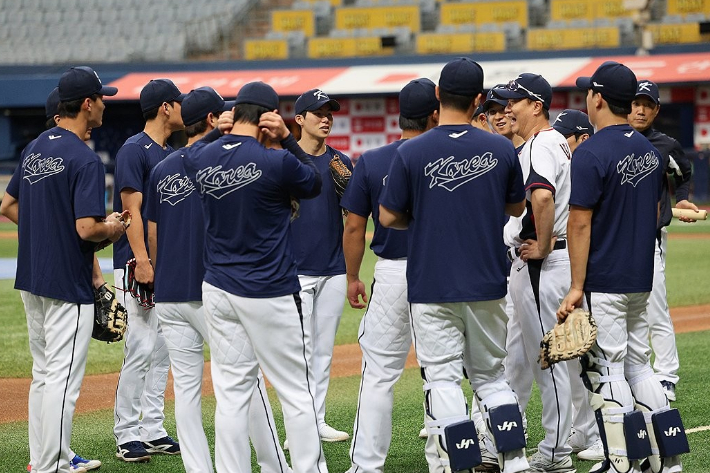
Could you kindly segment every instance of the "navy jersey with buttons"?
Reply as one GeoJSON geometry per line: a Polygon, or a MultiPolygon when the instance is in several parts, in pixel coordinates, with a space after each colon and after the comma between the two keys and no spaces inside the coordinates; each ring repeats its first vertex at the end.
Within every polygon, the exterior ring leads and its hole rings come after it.
{"type": "Polygon", "coordinates": [[[341,202],[342,207],[355,214],[367,218],[371,213],[374,224],[374,233],[370,247],[377,256],[388,259],[395,259],[407,257],[407,232],[385,228],[379,223],[379,201],[395,150],[407,140],[399,140],[383,147],[365,152],[358,160],[347,188],[341,202]]]}
{"type": "Polygon", "coordinates": [[[349,157],[327,145],[326,152],[319,156],[308,155],[323,177],[321,194],[316,198],[300,202],[300,216],[292,222],[291,227],[293,238],[294,252],[299,275],[320,276],[336,275],[345,273],[345,265],[342,247],[343,229],[343,221],[339,198],[336,193],[334,183],[330,176],[329,163],[335,154],[339,155],[344,164],[352,171],[353,167],[349,157]]]}
{"type": "Polygon", "coordinates": [[[193,182],[187,175],[184,164],[187,155],[194,153],[207,144],[207,141],[198,141],[191,146],[177,150],[155,166],[151,173],[147,196],[146,218],[158,225],[157,240],[158,252],[155,271],[155,284],[154,293],[156,302],[201,302],[202,297],[201,287],[205,272],[203,260],[205,227],[203,213],[199,197],[193,182]]]}
{"type": "Polygon", "coordinates": [[[253,298],[272,298],[297,293],[300,289],[291,242],[289,223],[291,212],[290,196],[307,199],[319,193],[318,174],[309,166],[302,163],[292,154],[285,150],[265,149],[254,137],[227,135],[185,157],[185,167],[199,194],[205,217],[205,282],[234,295],[253,298]]]}
{"type": "Polygon", "coordinates": [[[396,152],[380,203],[385,207],[400,212],[411,213],[409,228],[418,237],[410,241],[407,273],[408,287],[408,300],[413,303],[469,302],[501,299],[507,292],[505,246],[501,237],[505,220],[505,204],[523,201],[525,195],[520,164],[512,144],[502,136],[490,134],[469,125],[443,125],[402,144],[396,152]],[[483,237],[474,240],[465,236],[475,233],[483,237]],[[459,203],[463,201],[471,204],[463,207],[459,203]]]}
{"type": "MultiPolygon", "coordinates": [[[[146,197],[150,172],[157,164],[174,151],[169,145],[164,148],[154,141],[143,131],[129,138],[119,150],[116,157],[114,197],[114,211],[122,212],[121,190],[132,189],[143,194],[143,201],[141,207],[141,214],[146,211],[146,197]]],[[[129,259],[134,257],[127,238],[122,238],[114,244],[113,255],[114,269],[123,269],[129,259]]],[[[147,235],[147,225],[144,221],[144,236],[146,249],[148,248],[147,235]]]]}
{"type": "Polygon", "coordinates": [[[570,205],[593,209],[589,258],[584,290],[589,292],[612,293],[628,293],[649,292],[652,286],[657,215],[662,183],[663,171],[661,153],[642,135],[626,124],[605,127],[579,146],[574,152],[571,164],[571,189],[570,205]],[[634,212],[624,211],[628,208],[634,208],[634,212]]]}
{"type": "Polygon", "coordinates": [[[35,295],[81,304],[93,304],[92,274],[95,243],[83,241],[77,233],[74,222],[79,218],[90,217],[105,218],[105,178],[103,165],[99,157],[75,134],[58,126],[43,133],[26,147],[21,156],[21,161],[6,191],[23,204],[19,206],[18,247],[18,264],[15,285],[15,289],[27,291],[35,295]],[[71,202],[72,206],[66,207],[65,202],[71,202]]]}

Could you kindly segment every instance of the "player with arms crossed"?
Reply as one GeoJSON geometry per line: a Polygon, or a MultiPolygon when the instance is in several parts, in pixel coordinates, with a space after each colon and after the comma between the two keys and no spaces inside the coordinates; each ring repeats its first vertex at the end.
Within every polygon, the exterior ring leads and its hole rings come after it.
{"type": "Polygon", "coordinates": [[[571,268],[571,287],[557,311],[558,320],[563,321],[575,307],[584,307],[590,311],[598,326],[596,344],[581,358],[585,383],[590,391],[590,402],[595,412],[607,459],[591,469],[596,472],[638,473],[647,470],[639,464],[647,457],[651,471],[668,473],[681,471],[680,454],[687,450],[687,439],[677,410],[670,409],[662,388],[651,369],[646,307],[653,280],[653,257],[663,174],[662,159],[657,149],[629,125],[627,119],[636,91],[636,76],[627,66],[608,60],[598,67],[592,76],[577,78],[577,87],[587,90],[587,109],[596,133],[576,149],[572,162],[572,185],[568,233],[571,268]]]}
{"type": "Polygon", "coordinates": [[[407,232],[383,228],[379,222],[379,199],[395,150],[409,139],[421,134],[437,125],[439,103],[435,93],[435,84],[428,79],[417,79],[408,83],[399,94],[401,139],[380,148],[365,152],[359,159],[342,200],[342,206],[348,211],[343,239],[348,285],[348,300],[352,308],[364,309],[367,298],[365,286],[359,276],[364,251],[368,216],[372,215],[375,227],[371,247],[377,256],[371,298],[360,324],[358,339],[363,355],[361,380],[350,454],[352,465],[349,472],[368,473],[382,472],[391,440],[392,430],[393,387],[402,374],[411,345],[411,331],[406,278],[407,232]]]}
{"type": "Polygon", "coordinates": [[[282,405],[287,436],[290,442],[293,470],[298,473],[328,473],[318,432],[312,374],[307,363],[309,348],[305,338],[305,323],[300,310],[299,285],[290,232],[291,196],[305,200],[319,194],[321,186],[320,175],[310,159],[298,146],[282,119],[276,112],[280,98],[271,87],[261,82],[251,82],[240,88],[234,111],[234,126],[229,134],[187,156],[185,167],[200,196],[205,220],[205,274],[202,290],[205,314],[208,318],[212,361],[211,367],[217,405],[215,417],[215,464],[218,472],[251,471],[251,455],[245,427],[249,421],[249,411],[260,367],[274,387],[282,405]],[[266,136],[281,142],[284,150],[267,149],[259,141],[266,136]]]}
{"type": "Polygon", "coordinates": [[[301,128],[300,147],[308,154],[323,176],[322,191],[318,197],[302,202],[300,206],[300,215],[292,224],[291,228],[300,283],[303,314],[306,321],[307,336],[312,347],[312,356],[310,367],[315,377],[316,402],[321,439],[326,442],[346,441],[350,436],[347,432],[337,430],[325,422],[325,405],[336,333],[341,319],[346,290],[345,263],[343,253],[343,218],[338,195],[332,179],[324,178],[330,175],[329,162],[337,156],[348,169],[352,170],[350,159],[341,152],[325,144],[333,125],[333,112],[340,110],[340,104],[319,89],[313,89],[302,94],[295,103],[296,122],[301,128]]]}
{"type": "Polygon", "coordinates": [[[105,171],[101,160],[83,141],[90,128],[101,127],[104,109],[103,96],[117,94],[117,88],[103,86],[97,74],[89,67],[74,67],[61,76],[58,89],[59,100],[58,115],[62,124],[44,132],[23,151],[20,165],[11,179],[0,207],[0,213],[19,225],[18,267],[14,288],[20,290],[26,313],[33,365],[33,375],[29,396],[29,446],[32,472],[39,473],[81,471],[85,468],[72,468],[69,444],[71,438],[72,420],[84,372],[93,323],[94,303],[93,285],[96,269],[94,252],[98,243],[107,240],[115,242],[125,233],[125,226],[116,212],[105,218],[105,171]]]}
{"type": "Polygon", "coordinates": [[[467,58],[457,58],[443,68],[436,91],[441,104],[439,126],[420,136],[407,141],[396,150],[380,202],[380,223],[387,228],[410,229],[407,268],[407,291],[412,317],[414,344],[424,383],[427,432],[437,440],[438,453],[447,472],[472,468],[481,462],[476,430],[469,417],[465,398],[460,385],[465,368],[483,414],[493,435],[501,468],[506,473],[523,471],[528,468],[521,414],[516,397],[505,378],[503,365],[507,318],[504,308],[506,289],[505,248],[501,239],[506,214],[517,216],[523,212],[525,196],[520,165],[512,144],[505,138],[474,128],[470,123],[483,89],[483,72],[478,64],[467,58]]]}
{"type": "MultiPolygon", "coordinates": [[[[667,228],[672,218],[668,178],[664,176],[661,200],[661,214],[659,219],[654,262],[654,282],[647,308],[652,350],[655,354],[653,367],[658,377],[670,402],[676,400],[675,388],[679,380],[679,362],[674,330],[667,302],[665,271],[665,263],[667,248],[667,228]]],[[[661,153],[665,174],[673,177],[676,200],[676,208],[698,211],[697,206],[688,200],[692,171],[691,163],[678,141],[654,129],[653,123],[661,108],[659,90],[654,82],[646,80],[639,80],[637,86],[636,96],[632,103],[632,111],[628,118],[631,126],[646,137],[661,153]]],[[[681,221],[694,223],[694,220],[682,217],[681,221]]]]}
{"type": "MultiPolygon", "coordinates": [[[[511,332],[522,335],[516,338],[523,346],[526,359],[523,365],[530,369],[539,387],[543,405],[542,422],[545,434],[529,464],[533,471],[564,473],[576,471],[570,458],[571,448],[567,444],[572,422],[571,390],[568,367],[565,363],[555,365],[544,371],[538,363],[541,338],[556,324],[556,309],[568,286],[570,279],[568,254],[566,250],[566,232],[570,186],[570,164],[571,152],[565,138],[549,125],[549,110],[552,100],[552,88],[540,74],[523,73],[503,88],[493,89],[493,95],[508,101],[505,111],[512,124],[512,132],[526,140],[519,156],[527,193],[525,214],[518,218],[511,218],[505,227],[504,238],[512,257],[509,288],[514,308],[511,332]]],[[[530,377],[524,377],[527,384],[520,383],[523,377],[508,377],[514,391],[520,396],[521,407],[524,411],[532,391],[530,377]]],[[[514,369],[512,365],[521,361],[508,357],[505,368],[514,369]]]]}
{"type": "MultiPolygon", "coordinates": [[[[117,387],[114,415],[114,433],[117,444],[117,457],[128,462],[150,461],[150,454],[180,454],[179,444],[169,437],[164,427],[164,395],[169,367],[168,351],[152,305],[144,307],[134,298],[124,292],[123,303],[129,314],[128,330],[125,337],[124,360],[117,387]]],[[[184,128],[180,112],[180,103],[184,96],[169,79],[156,79],[150,81],[140,92],[140,104],[146,123],[144,131],[129,138],[117,153],[115,177],[114,206],[117,210],[126,209],[131,212],[132,222],[125,240],[113,250],[115,286],[125,292],[128,288],[123,283],[128,260],[136,258],[135,278],[138,283],[153,285],[154,273],[147,251],[147,219],[144,224],[145,202],[143,196],[146,192],[150,173],[153,167],[174,151],[166,142],[173,132],[184,128]]]]}

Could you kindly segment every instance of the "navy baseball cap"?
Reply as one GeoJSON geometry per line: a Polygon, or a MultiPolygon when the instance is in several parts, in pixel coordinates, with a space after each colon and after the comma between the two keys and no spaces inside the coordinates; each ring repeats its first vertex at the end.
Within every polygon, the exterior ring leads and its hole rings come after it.
{"type": "Polygon", "coordinates": [[[617,62],[611,61],[607,61],[600,65],[591,77],[577,77],[576,84],[578,88],[599,92],[607,100],[614,104],[627,105],[635,98],[637,89],[637,80],[635,74],[626,66],[617,62]]]}
{"type": "Polygon", "coordinates": [[[238,94],[234,103],[235,105],[242,104],[249,104],[261,106],[271,110],[277,109],[279,104],[279,99],[278,95],[272,87],[265,83],[260,81],[252,82],[246,84],[240,89],[238,94]]]}
{"type": "Polygon", "coordinates": [[[295,102],[295,113],[302,116],[304,112],[317,110],[326,104],[330,105],[332,111],[336,112],[340,110],[340,105],[336,100],[330,99],[328,95],[319,89],[312,89],[302,94],[295,102]]]}
{"type": "Polygon", "coordinates": [[[436,97],[435,88],[435,84],[430,80],[425,78],[411,80],[401,91],[399,95],[399,112],[402,117],[413,119],[426,117],[439,107],[439,102],[436,97]]]}
{"type": "Polygon", "coordinates": [[[89,97],[95,94],[107,96],[115,96],[119,90],[115,87],[103,86],[97,73],[89,67],[85,66],[79,66],[71,68],[60,76],[58,88],[59,99],[63,102],[71,101],[89,97]]]}
{"type": "Polygon", "coordinates": [[[481,114],[485,113],[484,110],[483,104],[479,104],[479,105],[474,112],[473,116],[474,118],[479,116],[481,114]]]}
{"type": "Polygon", "coordinates": [[[50,93],[47,98],[45,107],[46,115],[48,119],[52,118],[58,114],[58,109],[60,101],[59,96],[59,90],[56,86],[50,93]]]}
{"type": "Polygon", "coordinates": [[[230,110],[233,106],[233,102],[226,102],[212,87],[201,87],[191,91],[187,94],[182,102],[181,115],[185,126],[189,126],[200,122],[205,119],[209,113],[221,112],[226,110],[230,110]]]}
{"type": "Polygon", "coordinates": [[[439,80],[439,88],[444,91],[451,94],[464,96],[473,97],[482,92],[483,88],[484,75],[481,66],[471,59],[465,57],[461,57],[451,61],[445,65],[441,72],[439,80]]]}
{"type": "Polygon", "coordinates": [[[182,93],[172,81],[168,79],[153,79],[141,90],[139,99],[142,111],[144,112],[158,108],[164,103],[168,102],[182,102],[186,95],[182,93]]]}
{"type": "Polygon", "coordinates": [[[660,104],[660,97],[659,90],[657,84],[649,80],[640,80],[637,84],[637,89],[635,97],[644,96],[649,97],[656,105],[660,104]]]}
{"type": "Polygon", "coordinates": [[[507,100],[496,98],[494,91],[496,89],[505,88],[506,84],[498,84],[488,91],[486,98],[483,104],[483,113],[487,112],[494,103],[506,107],[507,105],[507,100]]]}
{"type": "Polygon", "coordinates": [[[552,100],[552,89],[548,81],[538,74],[524,73],[519,75],[516,79],[510,81],[505,87],[492,89],[493,94],[498,98],[507,99],[520,99],[527,98],[534,101],[542,102],[545,109],[549,110],[552,100]]]}
{"type": "Polygon", "coordinates": [[[563,135],[578,134],[589,134],[590,136],[594,134],[594,129],[590,122],[587,114],[578,110],[566,109],[559,114],[552,126],[556,130],[563,135]]]}

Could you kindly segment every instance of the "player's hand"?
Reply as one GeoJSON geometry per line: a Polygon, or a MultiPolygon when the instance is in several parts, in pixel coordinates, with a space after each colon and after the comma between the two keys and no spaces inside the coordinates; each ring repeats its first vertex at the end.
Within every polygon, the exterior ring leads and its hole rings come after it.
{"type": "Polygon", "coordinates": [[[225,111],[221,113],[218,119],[217,126],[222,135],[228,134],[231,130],[233,126],[234,122],[234,115],[232,110],[228,110],[230,111],[225,111]]]}
{"type": "Polygon", "coordinates": [[[556,313],[557,317],[559,323],[563,323],[569,314],[576,308],[581,307],[583,299],[584,294],[583,290],[574,288],[570,288],[568,294],[566,295],[556,313]]]}
{"type": "MultiPolygon", "coordinates": [[[[676,203],[676,208],[681,209],[685,209],[692,210],[697,212],[699,210],[697,206],[691,202],[687,200],[683,200],[676,203]]],[[[697,221],[697,220],[691,218],[685,217],[678,217],[680,221],[688,223],[693,223],[697,221]]]]}
{"type": "Polygon", "coordinates": [[[276,141],[281,141],[289,136],[290,132],[282,117],[275,110],[271,112],[267,112],[262,114],[258,125],[261,131],[270,139],[276,141]]]}
{"type": "Polygon", "coordinates": [[[557,238],[553,237],[548,247],[543,248],[538,241],[529,239],[523,242],[520,247],[520,258],[525,262],[531,259],[536,260],[540,260],[545,258],[549,255],[553,248],[557,238]]]}
{"type": "Polygon", "coordinates": [[[357,309],[361,309],[366,308],[368,300],[366,292],[364,283],[359,279],[355,279],[348,283],[347,294],[347,298],[349,303],[352,308],[357,309]],[[360,302],[360,297],[362,298],[362,302],[360,302]]]}
{"type": "Polygon", "coordinates": [[[142,284],[152,285],[154,281],[154,270],[150,260],[146,260],[142,261],[137,260],[136,262],[135,277],[136,281],[142,284]]]}
{"type": "Polygon", "coordinates": [[[124,235],[127,227],[124,223],[122,219],[122,213],[114,212],[106,217],[105,223],[109,226],[110,234],[108,240],[112,243],[116,242],[120,237],[124,235]]]}

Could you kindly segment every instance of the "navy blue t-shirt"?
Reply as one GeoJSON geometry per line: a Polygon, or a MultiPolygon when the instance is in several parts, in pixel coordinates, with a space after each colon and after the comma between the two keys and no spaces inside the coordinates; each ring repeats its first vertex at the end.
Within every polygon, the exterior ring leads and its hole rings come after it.
{"type": "Polygon", "coordinates": [[[663,174],[662,160],[659,151],[642,135],[627,124],[605,127],[580,145],[574,152],[571,165],[571,187],[570,205],[593,209],[590,247],[584,291],[614,293],[630,293],[649,292],[652,288],[657,217],[663,174]]]}
{"type": "Polygon", "coordinates": [[[310,198],[317,189],[318,175],[314,168],[301,162],[287,150],[266,149],[252,136],[227,135],[193,153],[188,154],[184,161],[188,175],[197,187],[202,205],[206,228],[204,261],[206,282],[229,293],[243,297],[258,298],[277,297],[297,293],[300,289],[292,247],[290,227],[291,204],[290,197],[310,198]]]}
{"type": "Polygon", "coordinates": [[[394,230],[383,227],[379,222],[379,199],[396,150],[406,140],[399,140],[385,146],[363,153],[358,160],[341,202],[341,206],[350,212],[365,218],[371,214],[374,222],[374,233],[370,247],[377,256],[388,259],[402,258],[407,256],[407,231],[394,230]]]}
{"type": "Polygon", "coordinates": [[[146,195],[147,201],[145,218],[157,224],[157,252],[154,290],[156,302],[200,302],[202,298],[201,287],[205,272],[203,261],[205,224],[200,199],[193,182],[187,175],[184,164],[185,156],[193,154],[208,143],[204,141],[197,141],[190,147],[181,148],[170,155],[154,167],[150,176],[149,190],[146,195]]]}
{"type": "Polygon", "coordinates": [[[407,268],[408,300],[413,303],[469,302],[500,299],[506,295],[506,275],[505,248],[502,237],[506,203],[520,203],[525,197],[521,168],[513,145],[504,137],[488,133],[468,125],[445,125],[433,129],[402,144],[397,150],[386,183],[381,203],[385,208],[411,215],[408,264],[407,268]]]}
{"type": "Polygon", "coordinates": [[[291,227],[294,245],[294,251],[299,275],[322,276],[345,274],[345,264],[342,246],[343,232],[343,218],[338,195],[335,190],[335,186],[330,174],[329,164],[334,155],[338,154],[346,166],[352,171],[353,167],[349,157],[327,145],[325,153],[319,156],[309,156],[322,175],[322,190],[318,197],[300,202],[300,216],[292,222],[291,227]]]}
{"type": "MultiPolygon", "coordinates": [[[[145,194],[148,190],[148,184],[151,171],[155,165],[174,151],[169,145],[163,148],[148,136],[144,131],[127,139],[123,146],[119,149],[116,158],[114,181],[114,211],[122,212],[121,190],[132,189],[143,194],[143,199],[141,207],[141,216],[145,212],[146,204],[145,194]]],[[[123,238],[114,244],[113,253],[114,269],[123,269],[128,261],[134,256],[129,244],[128,238],[123,238]]],[[[148,248],[147,237],[147,224],[144,217],[144,236],[146,248],[148,248]]]]}
{"type": "Polygon", "coordinates": [[[18,263],[15,284],[16,289],[27,291],[35,295],[52,298],[72,303],[93,304],[94,300],[92,281],[93,260],[96,243],[84,241],[78,236],[75,223],[77,219],[88,217],[105,218],[105,170],[100,158],[75,134],[59,127],[55,127],[43,133],[26,147],[21,156],[21,162],[7,187],[7,193],[16,198],[19,204],[18,251],[18,263]]]}

